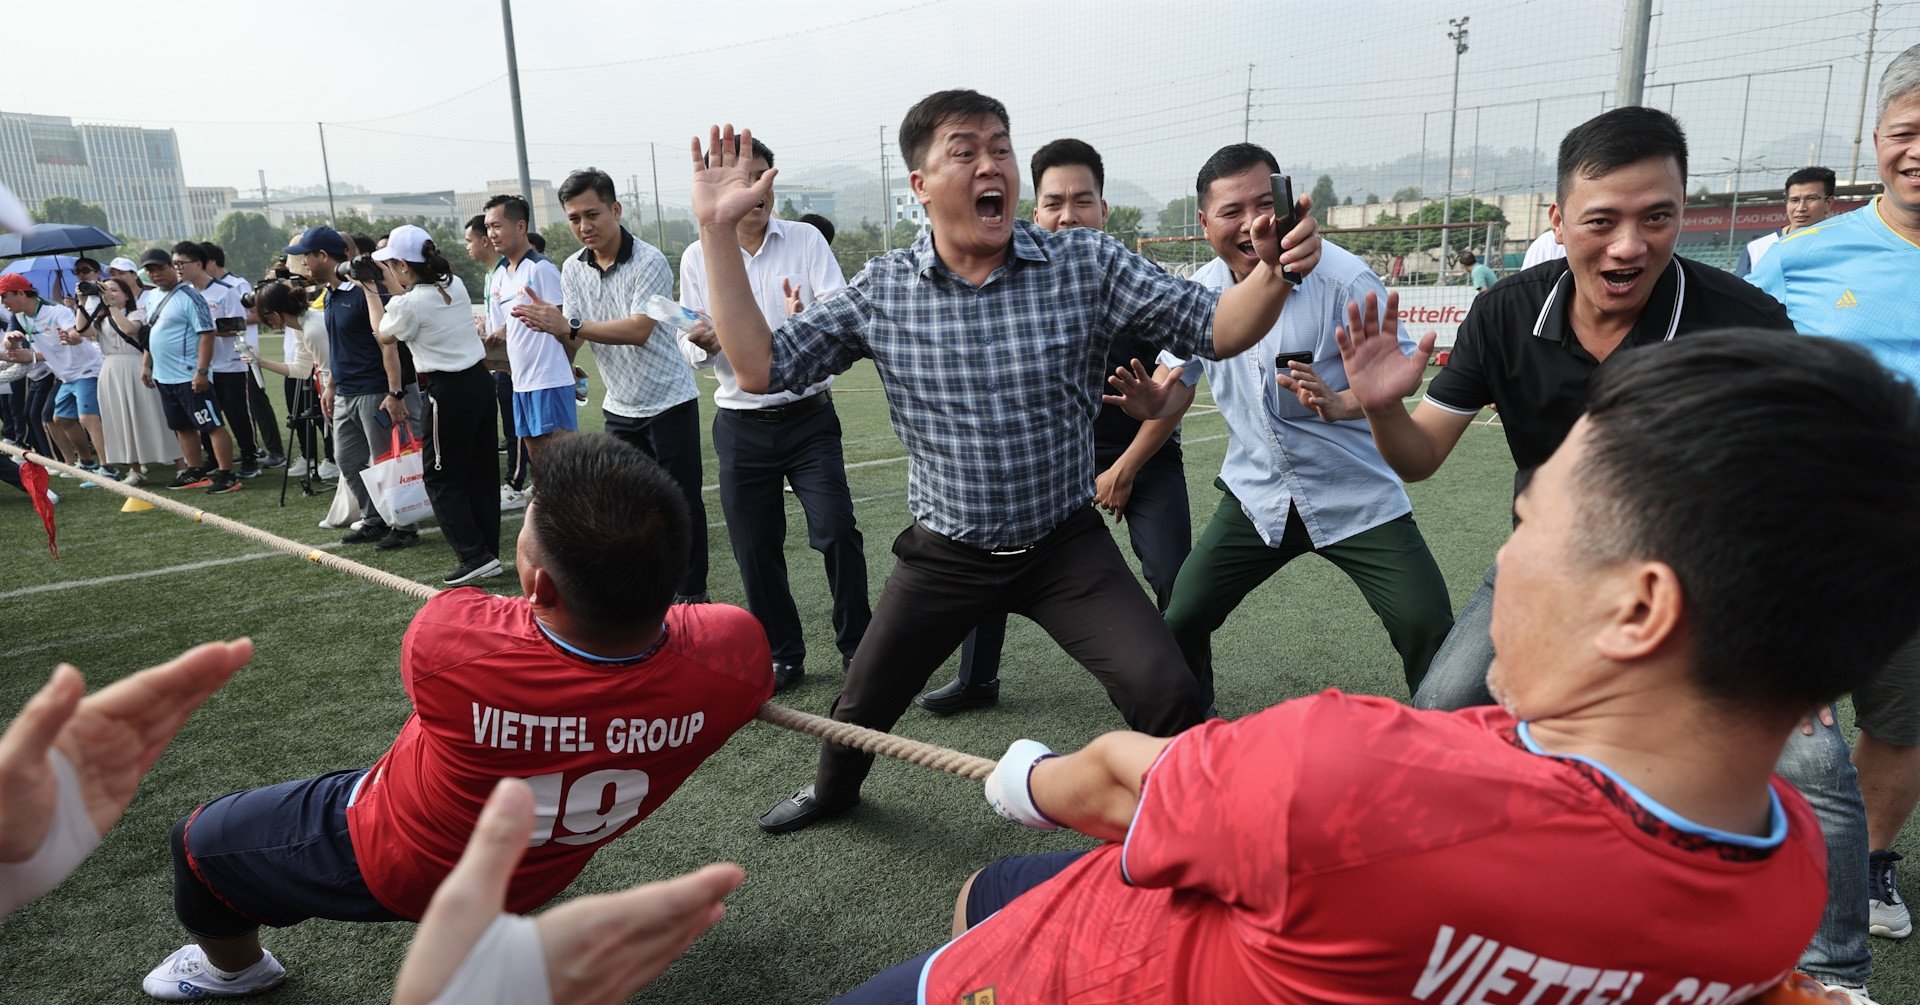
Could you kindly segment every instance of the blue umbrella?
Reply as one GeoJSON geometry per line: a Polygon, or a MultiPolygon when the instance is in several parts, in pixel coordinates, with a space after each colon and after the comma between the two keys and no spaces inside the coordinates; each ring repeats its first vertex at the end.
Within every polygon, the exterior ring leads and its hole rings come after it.
{"type": "Polygon", "coordinates": [[[111,234],[99,228],[85,225],[47,223],[35,225],[20,233],[0,234],[0,259],[118,247],[121,242],[111,234]]]}
{"type": "Polygon", "coordinates": [[[41,295],[50,299],[74,296],[72,271],[78,259],[72,256],[55,256],[49,255],[17,259],[8,265],[0,274],[18,274],[26,277],[41,295]]]}

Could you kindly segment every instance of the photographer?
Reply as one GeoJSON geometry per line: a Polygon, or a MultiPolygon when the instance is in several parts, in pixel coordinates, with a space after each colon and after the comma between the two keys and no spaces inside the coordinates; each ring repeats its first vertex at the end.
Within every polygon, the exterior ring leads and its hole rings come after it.
{"type": "Polygon", "coordinates": [[[104,455],[109,467],[126,466],[121,482],[136,486],[145,483],[145,464],[169,464],[179,457],[179,450],[168,430],[160,396],[150,380],[143,380],[143,355],[146,349],[145,312],[140,308],[137,289],[116,275],[93,283],[81,283],[78,289],[89,309],[81,314],[79,330],[97,339],[103,359],[98,384],[104,455]]]}
{"type": "Polygon", "coordinates": [[[305,256],[305,268],[316,283],[324,285],[322,312],[327,337],[329,374],[319,398],[323,414],[332,419],[339,465],[360,512],[362,526],[341,539],[346,544],[374,543],[384,551],[418,545],[418,531],[410,525],[389,527],[372,502],[362,479],[376,447],[385,448],[393,423],[409,423],[422,412],[412,361],[405,347],[376,342],[364,301],[371,295],[360,279],[378,277],[378,265],[356,257],[348,268],[348,241],[329,226],[309,227],[285,253],[305,256]]]}
{"type": "MultiPolygon", "coordinates": [[[[207,255],[207,271],[214,284],[225,286],[235,291],[246,313],[247,324],[242,338],[235,343],[236,357],[254,358],[258,356],[258,315],[253,305],[254,286],[250,280],[228,271],[223,247],[213,242],[200,242],[207,255]]],[[[257,428],[257,438],[262,447],[258,468],[275,468],[286,464],[277,418],[265,393],[262,379],[248,368],[241,371],[248,378],[244,383],[250,423],[257,428]]]]}
{"type": "MultiPolygon", "coordinates": [[[[283,375],[285,400],[289,415],[297,417],[310,413],[318,417],[318,391],[313,381],[324,378],[327,358],[327,335],[322,314],[309,309],[310,288],[276,278],[263,283],[256,291],[253,307],[262,324],[283,330],[283,363],[257,356],[253,361],[263,369],[283,375]]],[[[311,469],[320,480],[331,482],[340,474],[334,458],[333,432],[327,422],[301,424],[297,436],[301,458],[288,469],[291,477],[305,477],[311,469]],[[325,460],[314,467],[323,449],[325,460]]]]}
{"type": "Polygon", "coordinates": [[[449,587],[499,575],[500,511],[493,486],[498,478],[496,408],[492,380],[483,364],[484,348],[473,327],[471,303],[464,285],[422,227],[406,224],[391,231],[384,248],[371,254],[384,271],[384,285],[393,298],[384,305],[375,295],[365,298],[369,319],[382,345],[409,344],[425,387],[429,411],[425,420],[424,478],[436,517],[459,563],[443,580],[449,587]]]}

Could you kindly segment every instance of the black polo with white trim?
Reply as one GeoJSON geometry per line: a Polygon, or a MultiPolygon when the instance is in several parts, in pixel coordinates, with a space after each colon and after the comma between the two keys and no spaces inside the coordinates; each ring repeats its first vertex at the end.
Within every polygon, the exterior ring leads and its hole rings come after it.
{"type": "MultiPolygon", "coordinates": [[[[1460,329],[1447,366],[1430,382],[1424,400],[1445,411],[1472,416],[1488,405],[1496,406],[1516,467],[1515,494],[1560,444],[1584,410],[1592,377],[1600,362],[1584,348],[1571,329],[1571,308],[1576,286],[1567,260],[1548,261],[1509,277],[1475,300],[1460,329]]],[[[1672,339],[1678,335],[1734,327],[1793,330],[1784,307],[1770,296],[1729,273],[1676,255],[1656,284],[1636,324],[1615,352],[1672,339]]]]}

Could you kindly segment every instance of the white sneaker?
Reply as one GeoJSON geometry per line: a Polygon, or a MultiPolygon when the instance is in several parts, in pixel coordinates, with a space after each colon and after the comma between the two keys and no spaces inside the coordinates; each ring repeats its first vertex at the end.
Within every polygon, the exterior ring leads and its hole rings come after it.
{"type": "Polygon", "coordinates": [[[60,501],[59,495],[50,488],[46,490],[46,496],[50,505],[57,505],[60,501]]]}
{"type": "Polygon", "coordinates": [[[119,479],[122,484],[132,487],[136,487],[145,484],[146,479],[141,471],[130,469],[119,479]]]}
{"type": "Polygon", "coordinates": [[[523,490],[517,490],[503,484],[500,495],[500,507],[502,511],[516,510],[525,508],[530,497],[530,492],[523,490]]]}
{"type": "Polygon", "coordinates": [[[228,979],[216,975],[206,961],[204,951],[196,944],[188,944],[173,953],[142,980],[142,988],[151,997],[164,1001],[194,1001],[207,998],[248,996],[258,994],[279,986],[286,979],[286,972],[270,952],[265,952],[261,961],[228,979]]]}
{"type": "Polygon", "coordinates": [[[1870,899],[1870,931],[1872,935],[1892,939],[1902,939],[1912,935],[1913,927],[1909,910],[1897,888],[1897,863],[1903,858],[1899,853],[1887,850],[1870,852],[1869,859],[1870,899]]]}
{"type": "Polygon", "coordinates": [[[1856,986],[1837,984],[1824,984],[1825,989],[1830,992],[1837,992],[1858,1005],[1880,1005],[1869,994],[1865,986],[1856,986]]]}
{"type": "Polygon", "coordinates": [[[319,469],[318,475],[321,479],[330,481],[336,479],[340,476],[340,470],[336,462],[332,460],[323,460],[319,469]]]}
{"type": "Polygon", "coordinates": [[[289,478],[302,478],[306,476],[311,466],[308,458],[302,457],[288,465],[286,473],[289,478]]]}

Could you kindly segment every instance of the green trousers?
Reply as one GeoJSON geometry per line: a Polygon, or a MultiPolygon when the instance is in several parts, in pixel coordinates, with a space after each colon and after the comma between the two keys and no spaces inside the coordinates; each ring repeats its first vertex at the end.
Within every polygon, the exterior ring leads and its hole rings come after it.
{"type": "Polygon", "coordinates": [[[1223,485],[1221,502],[1178,573],[1165,614],[1170,630],[1210,703],[1214,695],[1210,637],[1247,595],[1297,556],[1316,552],[1331,561],[1351,578],[1388,631],[1391,643],[1402,658],[1409,696],[1414,693],[1454,622],[1447,585],[1410,513],[1316,550],[1297,511],[1290,511],[1279,547],[1267,546],[1237,500],[1223,485]]]}

